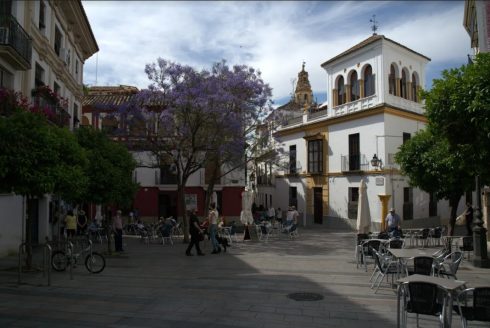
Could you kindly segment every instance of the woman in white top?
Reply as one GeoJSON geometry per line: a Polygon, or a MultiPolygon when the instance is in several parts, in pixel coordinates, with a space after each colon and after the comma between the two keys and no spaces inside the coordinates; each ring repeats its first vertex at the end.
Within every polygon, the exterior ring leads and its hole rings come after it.
{"type": "Polygon", "coordinates": [[[216,205],[214,202],[210,204],[210,208],[208,216],[208,220],[210,224],[209,227],[209,231],[211,242],[212,242],[213,250],[210,254],[217,254],[221,252],[221,249],[218,242],[216,238],[217,234],[217,226],[219,214],[217,210],[216,209],[216,205]]]}

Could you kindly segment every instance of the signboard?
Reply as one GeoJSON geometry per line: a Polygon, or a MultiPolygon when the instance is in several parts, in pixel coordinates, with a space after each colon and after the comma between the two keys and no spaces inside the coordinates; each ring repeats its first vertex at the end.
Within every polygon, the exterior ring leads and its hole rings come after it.
{"type": "Polygon", "coordinates": [[[377,186],[383,186],[384,184],[384,178],[382,177],[378,177],[375,179],[376,185],[377,186]]]}
{"type": "Polygon", "coordinates": [[[197,210],[197,194],[185,194],[185,206],[186,210],[190,210],[195,209],[197,210]]]}

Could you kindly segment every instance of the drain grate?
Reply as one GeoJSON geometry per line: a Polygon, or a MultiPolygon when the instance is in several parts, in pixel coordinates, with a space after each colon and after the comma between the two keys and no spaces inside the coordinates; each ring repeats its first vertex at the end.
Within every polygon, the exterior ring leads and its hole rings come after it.
{"type": "Polygon", "coordinates": [[[315,293],[299,292],[301,293],[296,293],[288,294],[287,297],[296,301],[318,301],[323,299],[324,297],[320,294],[315,293]]]}

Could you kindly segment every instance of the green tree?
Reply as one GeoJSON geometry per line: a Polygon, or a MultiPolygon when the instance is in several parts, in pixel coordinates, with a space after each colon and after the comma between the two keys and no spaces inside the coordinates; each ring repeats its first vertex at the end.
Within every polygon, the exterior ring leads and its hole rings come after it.
{"type": "Polygon", "coordinates": [[[490,169],[490,122],[490,53],[481,53],[476,56],[474,64],[464,65],[458,69],[444,70],[441,79],[433,80],[433,88],[429,91],[423,93],[429,125],[435,135],[440,137],[447,138],[452,152],[457,152],[466,159],[465,168],[472,173],[481,176],[482,183],[490,183],[490,169]]]}
{"type": "Polygon", "coordinates": [[[462,152],[454,151],[447,140],[433,135],[431,129],[427,129],[419,132],[407,142],[400,147],[400,151],[396,154],[395,158],[396,162],[400,164],[403,174],[409,177],[410,184],[435,195],[438,200],[447,199],[451,208],[450,224],[449,235],[453,235],[458,205],[463,193],[471,187],[473,181],[473,177],[466,169],[466,159],[462,156],[462,152]]]}
{"type": "MultiPolygon", "coordinates": [[[[42,115],[19,110],[8,116],[0,117],[0,186],[2,192],[11,192],[28,198],[35,197],[41,197],[46,194],[56,194],[67,200],[77,199],[84,191],[87,186],[87,180],[84,174],[84,168],[87,162],[84,150],[79,146],[74,136],[66,129],[56,127],[48,123],[42,115]]],[[[32,259],[31,226],[30,222],[31,218],[27,217],[26,223],[27,267],[31,267],[32,259]]]]}
{"type": "MultiPolygon", "coordinates": [[[[132,156],[125,147],[109,139],[104,132],[88,127],[81,127],[76,132],[76,136],[80,145],[85,149],[90,164],[86,168],[86,174],[89,181],[87,190],[82,196],[81,200],[92,203],[105,205],[127,206],[131,204],[139,185],[133,182],[132,176],[136,163],[132,156]]],[[[106,218],[106,229],[109,237],[110,233],[110,218],[106,218]]],[[[111,252],[110,237],[108,239],[108,251],[111,252]]]]}

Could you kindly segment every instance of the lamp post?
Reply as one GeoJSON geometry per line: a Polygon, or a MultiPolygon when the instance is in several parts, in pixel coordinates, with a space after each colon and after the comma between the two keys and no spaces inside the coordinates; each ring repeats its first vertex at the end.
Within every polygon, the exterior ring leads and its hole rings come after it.
{"type": "Polygon", "coordinates": [[[474,212],[475,216],[473,223],[473,232],[474,254],[473,264],[477,267],[488,268],[490,267],[490,261],[487,254],[487,247],[486,230],[483,226],[481,206],[481,196],[480,177],[476,175],[476,207],[474,212]]]}

